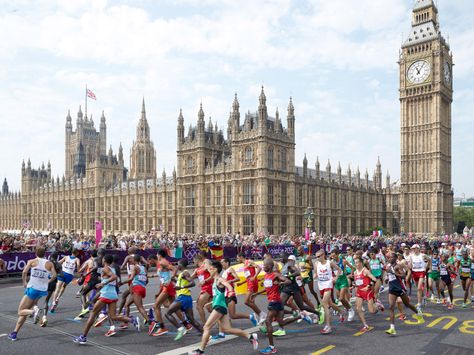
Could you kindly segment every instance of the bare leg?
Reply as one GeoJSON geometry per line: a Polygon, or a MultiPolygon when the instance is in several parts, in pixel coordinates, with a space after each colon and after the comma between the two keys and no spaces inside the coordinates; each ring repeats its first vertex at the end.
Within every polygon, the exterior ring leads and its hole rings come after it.
{"type": "Polygon", "coordinates": [[[32,308],[36,302],[25,295],[21,300],[18,309],[18,318],[14,331],[18,332],[25,322],[28,316],[32,315],[34,311],[30,308],[32,308]]]}
{"type": "Polygon", "coordinates": [[[208,303],[210,298],[210,295],[206,292],[204,292],[200,294],[197,301],[197,307],[198,313],[200,317],[201,322],[204,324],[206,323],[205,311],[204,310],[204,305],[208,303]]]}

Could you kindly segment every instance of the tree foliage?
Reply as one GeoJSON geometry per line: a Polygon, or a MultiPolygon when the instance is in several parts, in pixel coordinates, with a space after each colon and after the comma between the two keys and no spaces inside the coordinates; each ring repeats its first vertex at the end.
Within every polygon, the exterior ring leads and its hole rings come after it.
{"type": "Polygon", "coordinates": [[[457,206],[459,207],[454,207],[453,216],[453,223],[454,229],[456,229],[459,222],[464,222],[466,226],[470,227],[474,226],[474,208],[464,207],[463,207],[457,206]]]}

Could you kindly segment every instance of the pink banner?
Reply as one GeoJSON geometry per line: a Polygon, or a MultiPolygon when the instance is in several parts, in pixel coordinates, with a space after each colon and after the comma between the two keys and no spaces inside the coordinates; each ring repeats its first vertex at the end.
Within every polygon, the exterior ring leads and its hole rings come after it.
{"type": "Polygon", "coordinates": [[[310,232],[309,228],[305,228],[305,239],[308,240],[310,239],[310,232]]]}
{"type": "Polygon", "coordinates": [[[102,238],[102,225],[100,221],[96,221],[95,224],[95,228],[96,242],[96,246],[98,246],[102,238]]]}

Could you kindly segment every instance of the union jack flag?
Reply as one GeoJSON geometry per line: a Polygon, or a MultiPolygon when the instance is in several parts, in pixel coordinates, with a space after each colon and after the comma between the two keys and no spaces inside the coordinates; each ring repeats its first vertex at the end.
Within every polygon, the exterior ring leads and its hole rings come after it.
{"type": "Polygon", "coordinates": [[[96,100],[96,95],[89,89],[87,89],[86,94],[87,92],[87,97],[92,98],[90,99],[96,100]]]}

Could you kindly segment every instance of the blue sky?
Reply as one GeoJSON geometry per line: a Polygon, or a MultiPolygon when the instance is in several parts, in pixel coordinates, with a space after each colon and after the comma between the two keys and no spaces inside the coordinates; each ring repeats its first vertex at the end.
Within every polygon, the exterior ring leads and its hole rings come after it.
{"type": "MultiPolygon", "coordinates": [[[[176,125],[179,109],[183,109],[186,127],[196,123],[200,101],[208,121],[210,115],[225,132],[234,93],[238,93],[241,111],[256,111],[260,86],[265,85],[268,111],[273,114],[278,106],[281,115],[285,114],[289,96],[293,97],[296,116],[296,162],[301,166],[305,152],[312,168],[318,155],[323,168],[329,158],[334,170],[339,160],[344,171],[348,166],[372,173],[379,155],[384,175],[388,169],[393,182],[399,178],[400,170],[398,79],[397,59],[400,45],[410,28],[412,0],[314,0],[310,1],[153,0],[123,1],[60,0],[12,1],[0,0],[0,139],[3,147],[0,151],[0,178],[6,177],[12,189],[20,189],[21,160],[30,157],[34,168],[51,159],[53,175],[63,176],[64,168],[64,127],[67,110],[71,109],[74,124],[79,105],[84,105],[85,84],[96,93],[98,101],[89,101],[88,111],[98,125],[100,114],[104,109],[108,127],[108,142],[116,152],[121,141],[127,162],[140,112],[141,98],[145,97],[148,118],[157,154],[157,169],[171,172],[176,163],[176,125]]],[[[474,2],[467,0],[438,0],[442,33],[449,38],[454,57],[453,150],[453,187],[456,195],[474,195],[473,133],[474,91],[474,2]]]]}

